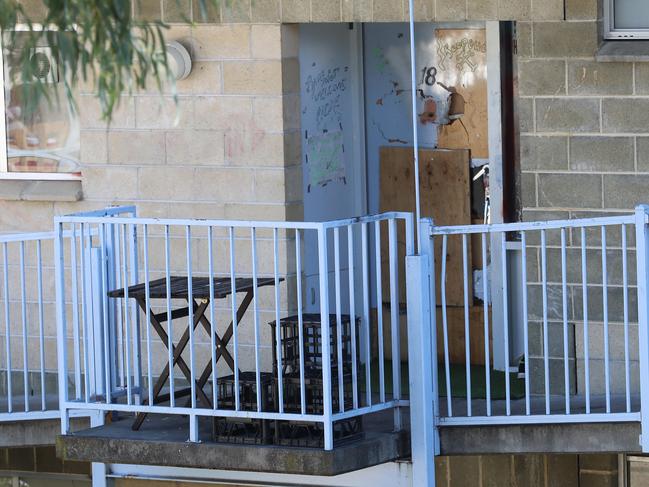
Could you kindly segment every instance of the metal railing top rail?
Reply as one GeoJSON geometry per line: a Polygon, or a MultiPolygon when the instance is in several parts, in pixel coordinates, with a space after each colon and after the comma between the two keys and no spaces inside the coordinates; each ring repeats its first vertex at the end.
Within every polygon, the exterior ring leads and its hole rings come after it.
{"type": "MultiPolygon", "coordinates": [[[[0,244],[7,243],[34,242],[39,241],[53,240],[56,236],[56,232],[39,232],[35,233],[22,233],[0,234],[0,244]]],[[[73,236],[74,232],[70,230],[66,230],[61,233],[64,238],[69,238],[73,236]]],[[[94,236],[98,235],[97,229],[90,229],[90,235],[94,236]]]]}
{"type": "Polygon", "coordinates": [[[392,219],[403,219],[409,222],[414,222],[414,215],[409,212],[401,212],[393,211],[391,212],[383,212],[378,214],[356,217],[345,219],[334,220],[322,222],[325,228],[333,228],[346,226],[361,223],[367,223],[392,219]]]}
{"type": "MultiPolygon", "coordinates": [[[[114,206],[108,207],[98,210],[79,212],[71,214],[64,216],[73,217],[109,217],[126,213],[132,213],[134,216],[137,212],[137,208],[133,205],[125,205],[123,206],[114,206]]],[[[56,221],[58,217],[55,217],[55,221],[56,221]]]]}
{"type": "Polygon", "coordinates": [[[49,240],[53,240],[55,236],[55,232],[39,232],[35,233],[22,233],[0,234],[0,243],[25,242],[30,241],[49,240]]]}
{"type": "Polygon", "coordinates": [[[431,225],[430,235],[448,235],[512,232],[540,230],[557,230],[571,228],[581,228],[609,226],[627,224],[635,224],[635,214],[624,215],[608,217],[600,217],[585,219],[578,219],[522,222],[482,225],[440,226],[431,225]]]}
{"type": "MultiPolygon", "coordinates": [[[[189,224],[193,226],[216,227],[248,228],[255,227],[255,228],[313,230],[336,228],[359,223],[367,223],[392,219],[398,219],[413,220],[413,214],[405,212],[387,212],[381,214],[357,217],[346,219],[318,222],[276,221],[232,220],[210,219],[149,218],[139,217],[135,218],[137,225],[185,226],[189,224]]],[[[90,214],[75,214],[55,217],[55,223],[76,223],[99,224],[103,223],[120,224],[134,224],[134,217],[100,216],[90,214]]]]}

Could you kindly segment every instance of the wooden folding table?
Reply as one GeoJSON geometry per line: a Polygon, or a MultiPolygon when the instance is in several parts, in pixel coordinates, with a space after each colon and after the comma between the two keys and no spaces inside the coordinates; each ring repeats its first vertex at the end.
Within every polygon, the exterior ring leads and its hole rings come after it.
{"type": "MultiPolygon", "coordinates": [[[[193,320],[193,330],[201,323],[208,335],[212,335],[211,324],[205,314],[209,307],[210,299],[226,299],[232,292],[231,278],[213,278],[213,295],[210,288],[210,279],[206,277],[192,277],[191,303],[187,276],[172,276],[169,281],[170,289],[168,294],[166,278],[149,281],[149,303],[153,300],[180,299],[187,301],[186,306],[172,310],[170,318],[166,312],[155,314],[151,308],[149,312],[150,323],[167,349],[169,345],[169,337],[161,323],[189,316],[189,306],[192,306],[193,320]]],[[[235,278],[236,293],[246,293],[237,310],[237,325],[240,323],[252,301],[255,291],[253,278],[235,278]]],[[[235,367],[234,360],[227,347],[233,335],[234,324],[232,320],[222,337],[215,331],[216,362],[222,358],[234,373],[235,367]]],[[[134,299],[146,315],[147,309],[146,283],[140,283],[129,287],[127,294],[123,288],[111,291],[107,295],[112,298],[125,298],[134,299]]],[[[172,346],[173,360],[191,385],[191,370],[182,357],[182,353],[190,341],[189,323],[178,343],[172,346]]],[[[196,397],[207,407],[211,408],[212,404],[203,389],[213,371],[211,357],[195,384],[196,397]]],[[[168,362],[161,373],[153,388],[153,404],[158,404],[170,400],[170,393],[160,394],[170,375],[168,362]]],[[[275,278],[257,278],[257,287],[275,285],[275,278]]],[[[139,413],[131,428],[138,430],[146,417],[146,413],[139,413]]],[[[191,387],[173,392],[175,398],[191,395],[191,387]]]]}

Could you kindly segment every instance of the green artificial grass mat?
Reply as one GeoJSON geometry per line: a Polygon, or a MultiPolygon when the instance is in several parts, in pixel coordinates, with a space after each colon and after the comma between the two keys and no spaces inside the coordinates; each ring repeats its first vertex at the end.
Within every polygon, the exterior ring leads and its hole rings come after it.
{"type": "MultiPolygon", "coordinates": [[[[450,386],[452,397],[467,398],[466,369],[465,364],[451,364],[449,368],[450,376],[450,386]]],[[[471,365],[471,399],[486,399],[486,381],[485,366],[471,365]]],[[[492,400],[502,400],[506,399],[505,388],[505,372],[490,370],[490,387],[492,400]]],[[[525,384],[523,379],[518,378],[517,373],[510,373],[510,399],[519,399],[525,397],[525,384]]],[[[392,394],[392,360],[384,360],[385,394],[392,394]]],[[[447,397],[446,386],[446,376],[444,364],[440,363],[438,367],[438,376],[439,396],[447,397]]],[[[373,392],[379,392],[379,364],[375,359],[371,365],[371,383],[373,392]]],[[[408,363],[401,362],[401,385],[402,393],[406,395],[409,393],[408,363]]]]}

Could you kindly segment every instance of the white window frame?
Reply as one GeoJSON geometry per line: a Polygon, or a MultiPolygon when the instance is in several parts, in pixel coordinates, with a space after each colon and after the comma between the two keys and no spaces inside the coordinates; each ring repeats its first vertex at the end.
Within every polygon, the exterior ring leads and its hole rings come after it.
{"type": "Polygon", "coordinates": [[[615,28],[615,0],[604,0],[604,26],[605,30],[604,35],[605,39],[636,39],[640,40],[645,39],[645,40],[649,39],[649,27],[645,29],[625,29],[615,28]]]}
{"type": "MultiPolygon", "coordinates": [[[[1,116],[0,127],[0,180],[31,180],[68,181],[73,180],[75,181],[83,179],[80,173],[26,172],[9,172],[8,167],[7,138],[7,128],[5,90],[4,67],[4,54],[2,42],[2,36],[0,36],[0,87],[2,91],[2,96],[0,96],[0,112],[1,116]]],[[[21,30],[21,26],[17,26],[17,30],[21,30]]]]}

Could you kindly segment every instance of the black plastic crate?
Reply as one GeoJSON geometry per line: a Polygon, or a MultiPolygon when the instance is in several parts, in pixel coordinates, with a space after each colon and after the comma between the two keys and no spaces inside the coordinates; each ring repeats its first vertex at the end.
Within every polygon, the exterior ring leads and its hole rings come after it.
{"type": "MultiPolygon", "coordinates": [[[[322,369],[322,338],[321,315],[317,313],[302,313],[302,341],[304,353],[304,361],[305,374],[315,374],[322,369]]],[[[300,366],[300,324],[298,314],[280,319],[280,344],[282,363],[282,375],[299,374],[300,366]]],[[[343,314],[341,320],[342,367],[345,373],[351,373],[352,367],[352,328],[349,315],[343,314]]],[[[332,376],[339,363],[338,356],[338,321],[335,314],[329,314],[331,360],[332,376]]],[[[276,372],[278,365],[277,354],[277,348],[276,321],[270,322],[273,344],[273,368],[276,372]]],[[[356,318],[355,323],[357,365],[360,362],[360,320],[356,318]]]]}
{"type": "MultiPolygon", "coordinates": [[[[305,412],[308,414],[323,414],[324,409],[323,386],[321,371],[311,371],[305,375],[305,412]]],[[[288,412],[297,413],[301,413],[301,393],[300,378],[299,374],[290,374],[282,377],[284,411],[288,412]]],[[[339,383],[339,378],[336,369],[333,369],[331,378],[332,412],[338,412],[340,408],[339,383]]],[[[353,385],[351,373],[343,374],[344,394],[344,406],[346,410],[353,408],[353,385]]],[[[360,400],[360,388],[357,388],[358,396],[360,400]]],[[[275,395],[278,399],[279,394],[275,395]]]]}
{"type": "Polygon", "coordinates": [[[218,442],[227,443],[250,444],[260,445],[272,443],[272,435],[269,422],[268,420],[239,418],[214,418],[213,427],[213,440],[218,442]]]}
{"type": "MultiPolygon", "coordinates": [[[[270,421],[261,419],[232,417],[219,417],[213,419],[213,441],[246,444],[272,444],[272,433],[270,421]]],[[[240,410],[247,411],[257,411],[257,388],[256,375],[254,371],[239,372],[239,388],[240,410]]],[[[236,387],[234,375],[218,378],[218,385],[217,389],[219,409],[235,409],[235,393],[236,387]]],[[[271,374],[263,371],[260,375],[260,386],[262,411],[271,411],[274,403],[274,392],[276,388],[271,374]]]]}
{"type": "MultiPolygon", "coordinates": [[[[315,448],[324,448],[324,424],[315,422],[287,421],[276,421],[274,425],[275,430],[274,441],[275,445],[285,446],[315,448]]],[[[363,436],[362,417],[359,416],[335,422],[333,425],[333,430],[334,442],[339,444],[342,442],[360,438],[363,436]]]]}
{"type": "MultiPolygon", "coordinates": [[[[239,393],[240,409],[247,411],[257,411],[257,394],[256,373],[252,371],[239,372],[239,393]]],[[[231,375],[218,378],[217,396],[219,409],[235,409],[235,375],[231,375]]],[[[267,372],[260,372],[260,386],[262,411],[270,411],[274,403],[273,398],[275,388],[272,374],[267,372]]]]}

